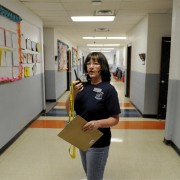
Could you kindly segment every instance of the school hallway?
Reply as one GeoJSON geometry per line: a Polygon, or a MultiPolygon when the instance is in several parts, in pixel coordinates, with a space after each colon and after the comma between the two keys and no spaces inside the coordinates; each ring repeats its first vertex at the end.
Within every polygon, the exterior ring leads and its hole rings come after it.
{"type": "MultiPolygon", "coordinates": [[[[124,83],[115,79],[110,82],[114,85],[118,93],[120,103],[122,112],[120,116],[119,124],[112,128],[112,142],[104,177],[105,180],[180,180],[180,173],[179,169],[180,165],[180,161],[179,156],[171,146],[165,145],[163,141],[164,137],[164,133],[165,121],[163,120],[142,118],[140,114],[124,95],[124,83]]],[[[31,124],[17,140],[7,149],[0,155],[0,179],[4,180],[80,180],[85,179],[85,175],[82,167],[78,149],[75,160],[71,158],[68,151],[70,145],[57,136],[60,131],[64,127],[64,123],[68,118],[67,114],[64,107],[66,98],[69,92],[66,92],[58,101],[54,107],[49,111],[41,116],[31,124]]]]}

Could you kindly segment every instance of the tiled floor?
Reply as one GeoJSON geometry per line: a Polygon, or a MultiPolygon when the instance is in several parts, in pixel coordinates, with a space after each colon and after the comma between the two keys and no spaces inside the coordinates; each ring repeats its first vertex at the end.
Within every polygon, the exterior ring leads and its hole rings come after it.
{"type": "MultiPolygon", "coordinates": [[[[124,83],[114,80],[112,83],[117,89],[122,111],[119,124],[112,128],[112,142],[108,161],[105,172],[105,180],[180,180],[180,160],[179,156],[171,147],[163,144],[165,121],[154,119],[148,119],[142,118],[138,111],[133,107],[128,98],[124,97],[124,83]]],[[[70,145],[58,137],[57,135],[64,126],[64,122],[68,119],[67,114],[65,110],[64,105],[68,93],[67,91],[59,100],[55,107],[32,123],[26,131],[0,156],[0,180],[81,180],[85,177],[78,152],[78,150],[76,159],[71,159],[68,152],[70,145]]]]}

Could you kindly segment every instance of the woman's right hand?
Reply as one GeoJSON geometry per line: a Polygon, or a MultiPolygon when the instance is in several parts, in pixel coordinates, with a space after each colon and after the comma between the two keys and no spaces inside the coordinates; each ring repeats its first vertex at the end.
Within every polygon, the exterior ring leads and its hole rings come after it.
{"type": "Polygon", "coordinates": [[[81,81],[79,80],[75,80],[77,81],[73,81],[74,87],[74,93],[77,94],[79,92],[83,91],[84,87],[81,81]]]}

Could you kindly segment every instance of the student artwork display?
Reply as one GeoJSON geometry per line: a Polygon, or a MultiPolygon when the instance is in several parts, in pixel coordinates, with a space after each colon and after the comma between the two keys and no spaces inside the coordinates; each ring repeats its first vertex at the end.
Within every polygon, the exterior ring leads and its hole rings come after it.
{"type": "Polygon", "coordinates": [[[3,28],[1,26],[0,28],[0,46],[5,46],[5,39],[4,34],[5,32],[3,28]]]}
{"type": "Polygon", "coordinates": [[[58,51],[58,71],[65,70],[67,70],[67,57],[68,45],[59,40],[57,41],[58,51]]]}
{"type": "Polygon", "coordinates": [[[0,32],[0,83],[8,82],[12,82],[18,80],[22,78],[22,67],[20,63],[21,53],[19,40],[20,36],[20,22],[22,19],[16,14],[1,5],[0,6],[0,25],[1,23],[0,32]],[[6,21],[8,25],[13,27],[15,28],[8,28],[3,26],[6,21]]]}
{"type": "MultiPolygon", "coordinates": [[[[34,41],[28,37],[26,37],[26,34],[21,33],[21,25],[25,23],[20,16],[19,18],[19,16],[1,5],[0,6],[0,83],[11,82],[16,81],[23,78],[24,77],[28,77],[33,76],[40,72],[41,71],[40,66],[41,59],[40,52],[40,43],[34,41]]],[[[27,27],[28,23],[26,23],[26,27],[27,27]]],[[[32,29],[36,29],[33,26],[32,29]]]]}
{"type": "Polygon", "coordinates": [[[72,63],[73,67],[76,66],[78,59],[78,51],[74,48],[72,46],[72,63]]]}
{"type": "Polygon", "coordinates": [[[38,65],[41,61],[39,60],[41,59],[40,52],[40,43],[37,43],[33,41],[32,42],[30,38],[25,39],[24,37],[25,43],[25,49],[22,49],[23,53],[22,54],[22,64],[24,68],[23,69],[23,77],[27,78],[28,77],[36,75],[38,71],[38,65]]]}

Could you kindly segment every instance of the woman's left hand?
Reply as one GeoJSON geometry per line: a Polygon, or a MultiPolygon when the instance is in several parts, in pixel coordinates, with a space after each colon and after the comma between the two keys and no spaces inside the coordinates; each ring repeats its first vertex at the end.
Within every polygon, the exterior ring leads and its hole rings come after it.
{"type": "Polygon", "coordinates": [[[87,122],[82,128],[83,131],[91,131],[95,130],[99,128],[99,123],[96,121],[89,121],[91,122],[87,122]]]}

